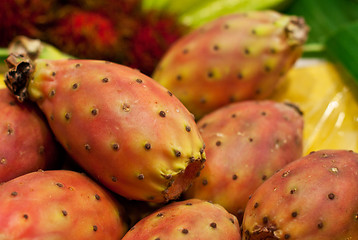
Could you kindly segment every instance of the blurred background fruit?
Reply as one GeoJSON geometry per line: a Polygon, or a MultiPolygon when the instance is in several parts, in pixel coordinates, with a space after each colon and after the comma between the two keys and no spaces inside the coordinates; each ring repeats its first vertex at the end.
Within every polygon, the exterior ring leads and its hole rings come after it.
{"type": "Polygon", "coordinates": [[[55,12],[59,7],[57,0],[35,0],[31,1],[23,0],[4,0],[0,2],[0,7],[1,11],[0,18],[0,29],[2,33],[0,40],[0,46],[5,47],[9,44],[12,39],[18,35],[25,35],[34,38],[42,36],[42,32],[46,27],[49,22],[53,21],[55,12]]]}

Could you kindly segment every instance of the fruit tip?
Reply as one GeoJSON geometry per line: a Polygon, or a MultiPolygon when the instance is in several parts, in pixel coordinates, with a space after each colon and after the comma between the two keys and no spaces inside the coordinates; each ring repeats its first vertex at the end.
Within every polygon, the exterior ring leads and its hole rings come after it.
{"type": "Polygon", "coordinates": [[[5,75],[5,84],[15,97],[21,102],[28,98],[27,88],[27,84],[30,76],[33,70],[33,66],[31,62],[29,57],[25,55],[11,53],[5,61],[9,69],[9,70],[5,75]]]}
{"type": "Polygon", "coordinates": [[[276,239],[280,239],[276,236],[275,232],[277,231],[277,228],[273,225],[269,225],[265,226],[256,226],[252,233],[249,232],[251,231],[246,230],[244,233],[245,238],[244,239],[256,240],[265,239],[271,239],[275,240],[276,239]]]}
{"type": "Polygon", "coordinates": [[[285,29],[288,39],[291,45],[302,45],[307,41],[308,35],[310,29],[305,20],[303,17],[293,16],[292,16],[290,20],[285,29]]]}

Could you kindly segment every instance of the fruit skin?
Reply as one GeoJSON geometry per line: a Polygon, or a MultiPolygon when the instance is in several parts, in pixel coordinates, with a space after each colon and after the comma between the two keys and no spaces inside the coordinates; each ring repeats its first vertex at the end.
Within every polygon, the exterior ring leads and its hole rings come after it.
{"type": "Polygon", "coordinates": [[[234,103],[219,109],[203,117],[198,123],[199,129],[206,146],[206,154],[207,160],[204,168],[193,184],[185,194],[185,198],[195,198],[207,200],[221,205],[231,213],[236,215],[241,223],[246,204],[251,194],[265,181],[279,169],[302,156],[303,117],[297,108],[287,104],[268,100],[257,101],[253,100],[234,103]]]}
{"type": "Polygon", "coordinates": [[[141,220],[130,229],[123,238],[123,240],[167,239],[185,239],[196,240],[223,239],[234,240],[241,239],[240,234],[240,230],[238,222],[235,216],[230,214],[220,205],[197,199],[188,199],[190,200],[173,202],[159,209],[141,220]]]}
{"type": "Polygon", "coordinates": [[[307,240],[320,239],[324,240],[339,239],[358,239],[358,230],[356,226],[358,217],[358,200],[357,196],[358,186],[357,170],[358,166],[358,154],[352,151],[344,150],[321,150],[305,156],[287,165],[260,186],[249,201],[245,212],[243,224],[243,239],[294,239],[307,240]]]}
{"type": "Polygon", "coordinates": [[[196,124],[192,116],[176,97],[166,89],[150,78],[136,70],[118,64],[96,60],[60,60],[54,61],[37,59],[33,64],[26,60],[22,61],[11,55],[8,60],[9,66],[13,66],[6,75],[7,86],[14,92],[19,94],[18,98],[22,100],[27,96],[37,103],[47,118],[50,126],[58,140],[73,159],[79,163],[87,172],[111,190],[129,199],[157,202],[162,202],[177,198],[188,187],[202,167],[205,158],[204,145],[196,124]],[[27,86],[26,79],[31,79],[27,86]]]}
{"type": "Polygon", "coordinates": [[[176,95],[183,103],[198,119],[208,113],[231,102],[252,99],[264,99],[270,96],[278,83],[302,54],[302,45],[306,41],[308,29],[303,19],[295,16],[283,15],[274,11],[266,10],[232,14],[221,17],[208,23],[184,36],[171,46],[159,63],[153,74],[153,78],[176,95]]]}
{"type": "MultiPolygon", "coordinates": [[[[60,161],[59,157],[60,151],[59,146],[44,117],[35,104],[30,103],[20,104],[14,96],[8,91],[3,83],[0,83],[0,107],[1,111],[0,120],[0,171],[0,183],[7,181],[24,174],[41,169],[51,169],[60,165],[60,161]]],[[[1,79],[3,79],[0,74],[1,79]]]]}
{"type": "Polygon", "coordinates": [[[119,239],[123,236],[127,229],[124,216],[120,205],[118,204],[113,196],[92,180],[83,174],[77,172],[64,170],[53,170],[51,171],[40,171],[27,174],[0,185],[0,212],[1,216],[0,221],[0,239],[119,239]]]}

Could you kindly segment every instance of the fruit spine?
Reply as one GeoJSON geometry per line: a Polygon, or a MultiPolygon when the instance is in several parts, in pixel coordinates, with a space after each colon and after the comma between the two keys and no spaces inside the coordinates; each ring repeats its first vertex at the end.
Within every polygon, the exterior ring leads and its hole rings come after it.
{"type": "Polygon", "coordinates": [[[11,68],[6,76],[6,84],[21,102],[28,98],[38,103],[48,120],[51,128],[59,141],[73,158],[90,174],[111,190],[129,199],[159,202],[167,201],[178,197],[189,185],[201,169],[205,159],[204,144],[192,115],[173,94],[150,78],[136,70],[117,64],[104,61],[82,60],[59,60],[55,61],[38,59],[34,62],[24,59],[19,59],[12,55],[6,60],[11,68]]]}

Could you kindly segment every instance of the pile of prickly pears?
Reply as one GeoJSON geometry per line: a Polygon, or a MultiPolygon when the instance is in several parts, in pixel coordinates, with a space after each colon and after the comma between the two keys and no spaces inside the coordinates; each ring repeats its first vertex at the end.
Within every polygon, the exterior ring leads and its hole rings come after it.
{"type": "Polygon", "coordinates": [[[307,38],[308,27],[301,17],[284,15],[273,11],[258,11],[224,16],[200,27],[177,41],[162,58],[152,77],[127,66],[103,60],[77,59],[63,59],[55,60],[36,58],[14,52],[6,60],[8,70],[0,87],[1,107],[0,188],[0,239],[125,239],[153,240],[178,239],[205,240],[228,239],[232,240],[287,239],[309,240],[318,239],[358,239],[358,153],[344,149],[320,149],[303,157],[303,113],[294,102],[276,102],[267,98],[301,55],[303,45],[307,38]]]}

